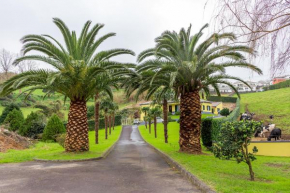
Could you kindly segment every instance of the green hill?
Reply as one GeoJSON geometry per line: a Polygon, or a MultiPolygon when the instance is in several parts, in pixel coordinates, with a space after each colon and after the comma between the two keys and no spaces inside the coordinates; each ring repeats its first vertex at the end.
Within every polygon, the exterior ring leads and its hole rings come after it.
{"type": "Polygon", "coordinates": [[[241,112],[245,112],[247,110],[256,114],[256,119],[264,121],[265,124],[271,122],[268,115],[274,115],[274,119],[272,122],[276,124],[276,127],[280,128],[286,133],[290,134],[290,88],[284,88],[282,89],[272,90],[263,92],[255,93],[241,94],[241,112]]]}

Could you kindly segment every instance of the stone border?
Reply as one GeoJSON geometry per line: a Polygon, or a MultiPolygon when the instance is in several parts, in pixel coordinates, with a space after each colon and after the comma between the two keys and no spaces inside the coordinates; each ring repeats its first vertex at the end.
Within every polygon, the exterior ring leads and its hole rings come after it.
{"type": "Polygon", "coordinates": [[[182,166],[167,155],[156,148],[145,140],[144,139],[142,135],[140,133],[139,128],[138,126],[138,131],[141,137],[149,146],[150,147],[154,149],[160,156],[164,158],[167,163],[173,168],[179,171],[183,177],[187,178],[190,182],[198,187],[202,192],[207,193],[217,193],[213,190],[206,184],[200,180],[198,178],[188,171],[182,166]]]}
{"type": "MultiPolygon", "coordinates": [[[[39,159],[35,158],[33,159],[34,161],[43,162],[61,163],[76,162],[93,161],[103,159],[107,157],[115,147],[118,142],[119,142],[122,132],[124,130],[122,130],[119,136],[119,137],[115,143],[108,149],[104,152],[103,152],[101,156],[93,158],[84,159],[80,159],[64,160],[53,160],[39,159]]],[[[121,128],[123,129],[123,127],[121,128]]]]}

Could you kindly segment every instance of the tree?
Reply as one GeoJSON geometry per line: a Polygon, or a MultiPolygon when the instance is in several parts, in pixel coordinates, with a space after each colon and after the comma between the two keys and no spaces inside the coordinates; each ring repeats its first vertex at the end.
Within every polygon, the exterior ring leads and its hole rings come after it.
{"type": "Polygon", "coordinates": [[[113,105],[111,110],[112,114],[112,123],[113,131],[115,126],[116,113],[119,109],[119,107],[117,103],[113,102],[113,105]]]}
{"type": "Polygon", "coordinates": [[[154,130],[155,138],[157,138],[157,117],[161,116],[162,112],[160,107],[158,106],[155,107],[150,109],[149,112],[150,112],[149,114],[153,117],[154,123],[154,130]]]}
{"type": "Polygon", "coordinates": [[[251,180],[254,181],[254,173],[252,167],[252,162],[256,159],[253,153],[254,153],[259,152],[255,145],[252,153],[250,153],[248,147],[250,143],[252,137],[256,131],[261,126],[261,122],[251,121],[243,121],[237,122],[226,122],[222,127],[218,135],[217,140],[213,147],[214,156],[220,159],[226,159],[228,160],[232,158],[236,159],[237,163],[245,162],[248,165],[250,174],[251,180]]]}
{"type": "Polygon", "coordinates": [[[62,133],[65,133],[66,131],[64,125],[57,115],[55,114],[53,114],[48,121],[48,122],[45,128],[44,129],[42,139],[45,141],[51,140],[56,141],[57,136],[62,133]]]}
{"type": "Polygon", "coordinates": [[[9,113],[4,121],[5,124],[9,124],[8,130],[12,131],[16,131],[20,129],[22,126],[24,122],[24,117],[21,110],[13,109],[13,110],[9,112],[9,113]]]}
{"type": "Polygon", "coordinates": [[[290,1],[272,0],[219,0],[212,3],[216,3],[213,17],[216,19],[212,20],[217,24],[216,31],[234,31],[242,38],[239,41],[244,43],[255,49],[260,50],[261,56],[271,56],[271,75],[274,76],[275,74],[283,72],[284,69],[290,65],[290,43],[289,45],[290,37],[290,1]]]}
{"type": "Polygon", "coordinates": [[[228,108],[224,108],[220,111],[220,115],[225,116],[227,117],[230,113],[230,112],[228,108]]]}
{"type": "MultiPolygon", "coordinates": [[[[198,43],[203,34],[203,30],[209,25],[205,25],[197,34],[191,36],[191,25],[186,31],[183,27],[179,33],[175,32],[165,31],[156,40],[156,47],[146,50],[140,53],[138,57],[138,62],[141,62],[137,69],[139,73],[151,71],[154,72],[151,83],[161,82],[160,87],[169,83],[169,87],[173,88],[176,97],[180,97],[180,136],[179,143],[181,152],[194,153],[201,153],[200,135],[201,117],[200,92],[203,92],[209,96],[209,85],[213,86],[219,96],[220,96],[218,85],[219,83],[226,84],[238,93],[235,87],[228,80],[235,80],[240,81],[250,87],[246,82],[239,78],[225,74],[227,67],[241,67],[250,69],[262,75],[262,71],[254,65],[246,62],[243,54],[254,54],[254,50],[246,46],[228,44],[228,41],[232,41],[236,39],[235,35],[231,33],[227,33],[219,34],[215,33],[198,45],[198,43]]],[[[155,87],[151,92],[158,88],[155,87]]]]}
{"type": "Polygon", "coordinates": [[[43,69],[28,71],[15,76],[2,84],[0,89],[1,95],[5,95],[22,88],[26,88],[30,93],[37,89],[44,89],[50,92],[56,92],[64,95],[65,99],[70,98],[70,105],[65,145],[66,152],[72,152],[89,151],[87,112],[86,102],[95,95],[97,84],[96,78],[99,76],[114,76],[114,74],[107,75],[110,68],[110,73],[115,72],[114,69],[127,69],[132,68],[132,64],[128,65],[113,61],[107,60],[108,56],[121,52],[133,55],[133,51],[122,49],[116,49],[95,53],[97,48],[107,39],[115,35],[115,33],[109,33],[97,39],[95,39],[100,29],[105,26],[102,24],[96,24],[90,29],[91,21],[87,21],[84,26],[78,38],[75,31],[71,32],[63,21],[55,17],[53,21],[59,29],[63,37],[65,45],[64,46],[54,38],[48,35],[28,35],[21,38],[24,44],[23,49],[24,56],[15,60],[14,63],[16,65],[23,61],[27,60],[42,61],[52,66],[56,70],[43,70],[43,69]],[[43,55],[25,55],[31,51],[39,51],[43,55]]]}
{"type": "Polygon", "coordinates": [[[144,113],[144,119],[146,130],[147,128],[147,121],[145,117],[146,117],[148,112],[150,109],[149,107],[142,107],[141,111],[144,113]]]}
{"type": "Polygon", "coordinates": [[[20,110],[19,106],[13,103],[12,103],[6,107],[5,108],[2,113],[0,117],[0,124],[3,123],[9,113],[15,109],[18,110],[20,110]]]}
{"type": "Polygon", "coordinates": [[[18,131],[20,135],[21,135],[32,138],[37,138],[37,135],[43,133],[43,131],[45,127],[46,119],[46,115],[38,111],[39,112],[32,112],[28,115],[19,131],[18,131]]]}
{"type": "Polygon", "coordinates": [[[15,55],[4,49],[3,49],[1,50],[0,51],[0,66],[1,70],[3,70],[6,77],[7,78],[8,73],[13,67],[13,65],[12,65],[14,58],[15,60],[15,55]]]}

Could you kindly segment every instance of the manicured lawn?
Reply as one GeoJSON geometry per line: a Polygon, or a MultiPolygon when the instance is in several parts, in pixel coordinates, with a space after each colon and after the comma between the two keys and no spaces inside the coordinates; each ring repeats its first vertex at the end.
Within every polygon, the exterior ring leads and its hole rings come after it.
{"type": "Polygon", "coordinates": [[[273,90],[263,92],[255,93],[241,94],[241,112],[245,112],[246,106],[250,112],[255,112],[260,120],[270,122],[275,123],[277,127],[282,129],[286,133],[290,134],[290,96],[290,88],[285,88],[281,89],[273,90]],[[270,121],[269,116],[274,114],[274,120],[270,121]]]}
{"type": "Polygon", "coordinates": [[[175,122],[168,123],[169,142],[168,144],[164,144],[163,125],[158,123],[158,138],[155,140],[153,132],[151,136],[144,126],[139,126],[140,132],[146,141],[165,153],[184,166],[188,170],[213,188],[218,192],[232,193],[236,192],[243,193],[272,193],[276,192],[283,193],[289,192],[290,182],[290,158],[282,157],[275,157],[257,156],[257,160],[253,162],[253,169],[256,175],[256,181],[254,182],[249,181],[248,167],[245,163],[238,164],[234,161],[220,160],[214,157],[211,152],[204,150],[205,155],[191,155],[178,152],[179,148],[178,142],[179,134],[179,124],[175,122]]]}
{"type": "Polygon", "coordinates": [[[9,163],[20,162],[31,161],[35,158],[53,160],[58,160],[81,159],[94,158],[100,156],[117,141],[120,135],[122,126],[116,126],[114,131],[112,131],[112,135],[108,137],[108,140],[105,140],[105,129],[99,131],[99,144],[97,145],[94,143],[95,139],[95,132],[90,130],[89,135],[90,151],[83,153],[65,153],[63,148],[57,143],[51,143],[39,142],[30,148],[25,150],[10,150],[5,153],[0,153],[0,163],[9,163]]]}

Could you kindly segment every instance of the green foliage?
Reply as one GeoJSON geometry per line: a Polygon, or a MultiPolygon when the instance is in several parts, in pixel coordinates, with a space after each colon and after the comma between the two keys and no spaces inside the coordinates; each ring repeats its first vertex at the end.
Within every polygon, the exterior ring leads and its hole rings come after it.
{"type": "Polygon", "coordinates": [[[21,110],[14,109],[10,112],[9,113],[4,121],[5,124],[9,124],[8,130],[9,129],[11,131],[15,131],[19,130],[22,126],[24,122],[24,117],[21,111],[21,110]]]}
{"type": "Polygon", "coordinates": [[[66,133],[60,133],[62,134],[58,134],[56,138],[56,142],[61,146],[64,148],[65,144],[66,133]]]}
{"type": "Polygon", "coordinates": [[[11,112],[13,109],[20,110],[19,106],[13,103],[12,102],[9,106],[5,107],[5,108],[2,113],[0,117],[0,124],[3,123],[10,111],[11,112]]]}
{"type": "Polygon", "coordinates": [[[35,138],[37,135],[42,133],[45,126],[46,119],[44,115],[42,113],[38,112],[31,112],[27,117],[24,122],[24,123],[19,131],[19,134],[28,137],[35,138]]]}
{"type": "Polygon", "coordinates": [[[178,112],[175,112],[175,115],[180,115],[180,111],[176,111],[178,112]]]}
{"type": "Polygon", "coordinates": [[[279,84],[270,85],[269,87],[265,87],[264,90],[272,90],[284,88],[290,87],[290,80],[286,80],[286,81],[278,83],[279,84]]]}
{"type": "Polygon", "coordinates": [[[55,113],[54,115],[52,115],[48,121],[48,122],[43,132],[42,140],[43,139],[45,141],[51,140],[55,141],[58,134],[65,133],[66,131],[65,127],[64,127],[63,123],[60,119],[55,113]]]}
{"type": "Polygon", "coordinates": [[[229,109],[227,108],[223,108],[219,113],[221,114],[219,115],[226,116],[227,117],[230,113],[229,109]]]}
{"type": "Polygon", "coordinates": [[[208,100],[210,101],[221,102],[236,103],[237,99],[236,97],[232,97],[218,96],[208,96],[207,99],[208,100]]]}
{"type": "Polygon", "coordinates": [[[229,159],[233,158],[239,163],[244,162],[248,164],[251,178],[251,180],[254,180],[254,174],[252,170],[251,162],[256,159],[254,153],[258,152],[256,147],[253,148],[253,154],[249,151],[248,147],[250,143],[252,137],[256,130],[261,127],[261,122],[251,121],[236,121],[234,122],[227,122],[223,123],[222,127],[217,137],[217,139],[213,147],[213,152],[215,156],[220,159],[225,159],[229,160],[229,159]]]}
{"type": "Polygon", "coordinates": [[[228,117],[221,119],[222,118],[217,119],[207,118],[202,118],[202,125],[201,137],[205,146],[209,148],[214,141],[216,141],[218,135],[220,131],[221,127],[224,122],[232,122],[237,120],[240,114],[240,102],[238,98],[236,102],[236,107],[231,113],[228,117]],[[211,133],[211,135],[209,135],[207,134],[211,133]],[[203,123],[203,122],[205,122],[207,123],[203,123]],[[210,122],[212,123],[209,123],[210,122]]]}
{"type": "Polygon", "coordinates": [[[212,147],[212,119],[208,119],[206,118],[202,120],[201,133],[201,139],[204,146],[208,148],[212,147]]]}
{"type": "Polygon", "coordinates": [[[95,110],[95,106],[89,106],[87,109],[87,118],[90,119],[94,118],[95,110]]]}
{"type": "MultiPolygon", "coordinates": [[[[120,115],[116,115],[115,118],[115,126],[118,126],[122,124],[121,119],[122,121],[122,116],[120,115]]],[[[95,120],[89,120],[88,122],[90,132],[91,130],[92,132],[95,128],[95,120]]],[[[105,128],[105,120],[104,118],[100,118],[99,121],[99,129],[101,129],[105,128]]]]}

